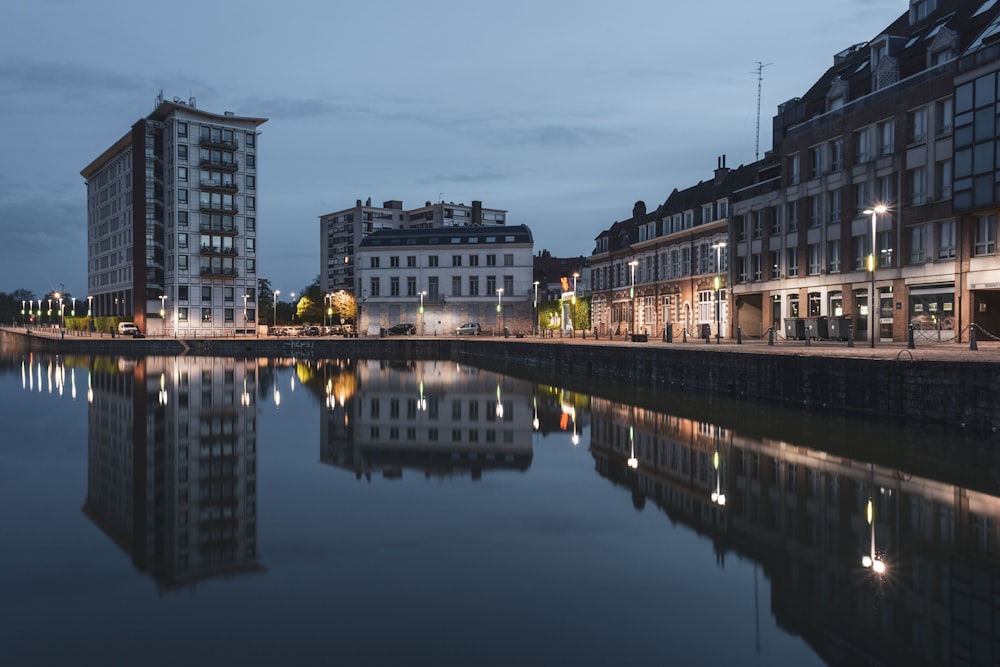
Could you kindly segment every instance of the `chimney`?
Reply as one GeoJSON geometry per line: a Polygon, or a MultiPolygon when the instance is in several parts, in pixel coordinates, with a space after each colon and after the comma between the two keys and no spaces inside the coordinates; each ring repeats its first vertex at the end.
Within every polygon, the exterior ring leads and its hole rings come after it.
{"type": "Polygon", "coordinates": [[[481,201],[473,200],[472,203],[471,221],[472,225],[477,225],[477,226],[482,224],[482,205],[481,201]]]}

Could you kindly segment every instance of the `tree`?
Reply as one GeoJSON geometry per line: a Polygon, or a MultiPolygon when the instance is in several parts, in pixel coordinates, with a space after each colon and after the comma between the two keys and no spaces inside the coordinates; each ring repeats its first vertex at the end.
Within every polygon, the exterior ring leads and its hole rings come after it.
{"type": "Polygon", "coordinates": [[[274,321],[274,294],[269,279],[265,278],[258,278],[258,291],[257,295],[258,299],[259,314],[259,318],[261,322],[266,324],[274,321]]]}
{"type": "Polygon", "coordinates": [[[356,323],[357,315],[357,305],[354,295],[344,290],[340,290],[330,295],[330,315],[334,323],[356,323]]]}
{"type": "Polygon", "coordinates": [[[322,304],[317,302],[310,294],[304,294],[298,301],[296,305],[296,315],[299,321],[313,323],[322,323],[323,319],[323,315],[322,304]]]}

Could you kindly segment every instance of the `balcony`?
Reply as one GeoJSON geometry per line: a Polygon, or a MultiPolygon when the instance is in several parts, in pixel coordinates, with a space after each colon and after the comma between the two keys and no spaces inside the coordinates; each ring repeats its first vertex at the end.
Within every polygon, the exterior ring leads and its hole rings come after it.
{"type": "Polygon", "coordinates": [[[238,256],[237,248],[226,248],[208,245],[201,245],[198,252],[202,255],[238,256]]]}
{"type": "Polygon", "coordinates": [[[237,235],[238,231],[235,224],[217,225],[219,224],[199,224],[199,233],[210,233],[230,235],[237,235]]]}
{"type": "Polygon", "coordinates": [[[200,188],[203,190],[210,190],[230,193],[234,193],[238,192],[238,185],[235,183],[228,183],[228,184],[212,181],[204,180],[200,182],[200,188]]]}
{"type": "Polygon", "coordinates": [[[201,267],[200,274],[203,277],[234,278],[239,276],[238,271],[234,268],[223,268],[201,267]]]}
{"type": "Polygon", "coordinates": [[[202,212],[230,214],[239,214],[239,209],[235,204],[207,203],[201,202],[198,209],[202,212]]]}
{"type": "Polygon", "coordinates": [[[227,162],[206,159],[202,159],[199,163],[200,168],[209,168],[235,172],[239,169],[239,163],[235,161],[227,163],[227,162]]]}
{"type": "Polygon", "coordinates": [[[199,146],[209,148],[216,148],[226,150],[238,150],[238,145],[236,141],[226,141],[222,139],[212,139],[211,137],[203,136],[199,138],[199,146]]]}

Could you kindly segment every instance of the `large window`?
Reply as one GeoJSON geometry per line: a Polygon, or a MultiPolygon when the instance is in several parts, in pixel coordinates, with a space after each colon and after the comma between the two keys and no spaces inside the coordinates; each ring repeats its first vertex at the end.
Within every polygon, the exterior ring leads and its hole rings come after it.
{"type": "Polygon", "coordinates": [[[921,224],[910,228],[910,255],[909,264],[922,264],[926,262],[925,245],[925,228],[921,224]]]}
{"type": "Polygon", "coordinates": [[[833,240],[828,242],[827,247],[827,263],[829,273],[840,273],[841,269],[841,248],[839,240],[833,240]]]}
{"type": "Polygon", "coordinates": [[[976,217],[975,256],[981,256],[992,255],[995,253],[996,231],[996,219],[994,215],[985,215],[976,217]]]}
{"type": "Polygon", "coordinates": [[[952,220],[939,223],[938,248],[937,256],[939,260],[946,259],[953,259],[955,256],[956,229],[955,222],[952,220]]]}

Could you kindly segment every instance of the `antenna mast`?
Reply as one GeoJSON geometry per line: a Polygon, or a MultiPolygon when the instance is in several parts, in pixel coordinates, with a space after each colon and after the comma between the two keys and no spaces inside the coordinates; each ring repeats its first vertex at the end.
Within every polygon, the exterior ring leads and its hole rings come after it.
{"type": "Polygon", "coordinates": [[[755,161],[759,159],[760,118],[761,108],[762,71],[764,67],[770,66],[772,63],[763,64],[761,61],[757,61],[757,67],[756,71],[751,73],[756,73],[758,86],[757,91],[756,127],[755,161]]]}

